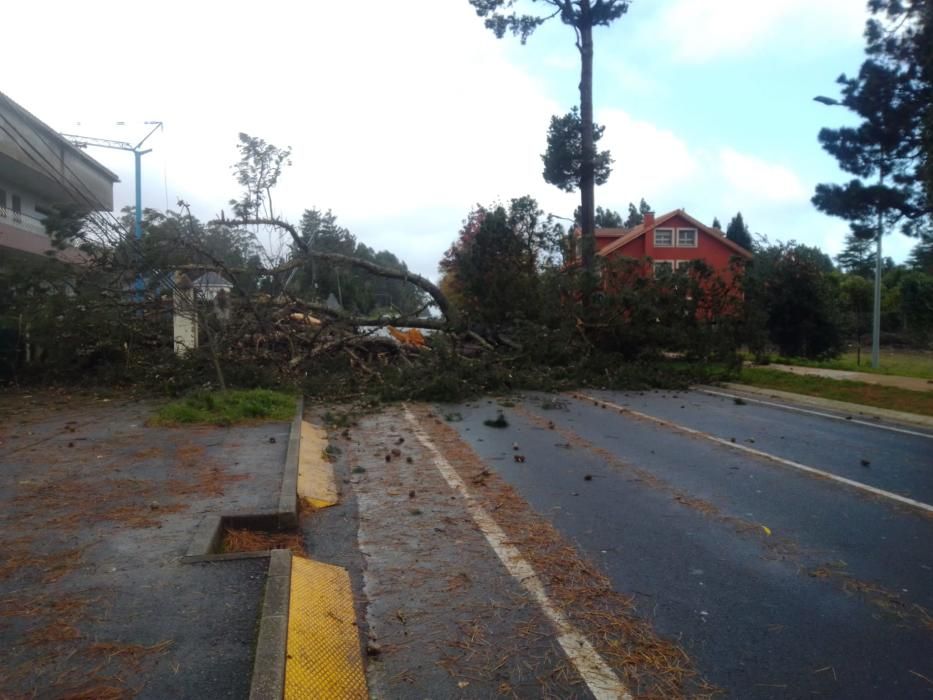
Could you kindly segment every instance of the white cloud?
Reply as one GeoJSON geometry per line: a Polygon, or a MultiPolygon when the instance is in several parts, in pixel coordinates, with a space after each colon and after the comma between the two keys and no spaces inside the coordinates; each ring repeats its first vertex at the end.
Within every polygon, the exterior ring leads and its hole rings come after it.
{"type": "Polygon", "coordinates": [[[719,166],[722,177],[732,188],[745,197],[774,203],[799,202],[808,198],[808,192],[795,172],[785,166],[768,162],[753,156],[740,153],[728,147],[719,151],[719,166]]]}
{"type": "Polygon", "coordinates": [[[600,195],[620,207],[625,203],[645,197],[650,201],[662,201],[673,197],[683,190],[699,171],[699,164],[685,142],[671,131],[662,129],[648,122],[636,119],[620,109],[599,110],[595,120],[606,127],[603,139],[598,144],[599,149],[609,149],[614,159],[613,172],[607,184],[599,189],[600,195]]]}
{"type": "MultiPolygon", "coordinates": [[[[230,170],[239,130],[260,136],[279,146],[292,146],[294,166],[286,170],[275,193],[277,208],[295,222],[305,207],[330,208],[367,246],[390,249],[421,273],[432,275],[471,206],[531,193],[546,211],[569,217],[579,199],[542,182],[541,162],[549,116],[567,110],[552,98],[566,82],[571,63],[548,85],[521,71],[509,57],[521,49],[513,42],[496,41],[464,0],[409,0],[404,7],[378,0],[349,3],[265,3],[260,14],[247,0],[219,3],[166,0],[156,12],[140,4],[98,0],[71,4],[37,0],[5,8],[9,26],[43,26],[43,51],[36,51],[34,34],[13,32],[4,38],[8,55],[30,55],[28,70],[8,71],[2,89],[55,128],[95,136],[138,140],[141,120],[164,119],[166,132],[154,137],[144,163],[144,205],[161,208],[183,197],[205,219],[217,213],[238,191],[230,170]]],[[[724,221],[740,208],[757,231],[807,231],[815,243],[827,229],[807,201],[809,192],[790,168],[727,148],[713,127],[709,153],[676,132],[645,121],[633,110],[603,109],[596,120],[607,127],[602,144],[616,160],[610,182],[597,190],[597,203],[620,210],[643,196],[661,211],[681,206],[709,221],[715,213],[724,221]]],[[[862,0],[772,0],[768,3],[732,0],[676,0],[661,10],[669,36],[699,37],[681,45],[706,57],[742,49],[802,22],[833,35],[841,24],[851,27],[851,6],[862,0]]],[[[117,207],[132,200],[132,158],[121,152],[93,151],[93,155],[121,174],[117,207]]],[[[630,90],[649,96],[657,85],[622,63],[608,67],[630,90]]],[[[657,23],[644,22],[656,38],[657,23]]],[[[547,61],[561,63],[556,52],[547,61]]]]}
{"type": "Polygon", "coordinates": [[[658,26],[664,27],[664,36],[677,39],[664,43],[672,49],[674,59],[693,62],[759,50],[763,44],[779,43],[785,51],[791,47],[798,52],[803,45],[812,48],[839,41],[860,41],[866,17],[865,3],[860,0],[719,0],[675,0],[664,6],[657,21],[651,23],[656,46],[658,26]]]}

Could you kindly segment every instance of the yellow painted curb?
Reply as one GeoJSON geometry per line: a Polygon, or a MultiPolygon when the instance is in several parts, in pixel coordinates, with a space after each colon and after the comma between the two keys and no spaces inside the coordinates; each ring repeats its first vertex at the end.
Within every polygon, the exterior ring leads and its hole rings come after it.
{"type": "Polygon", "coordinates": [[[333,467],[324,457],[324,451],[327,445],[327,438],[325,430],[306,421],[302,421],[297,488],[299,497],[304,499],[317,509],[334,505],[339,501],[333,467]]]}
{"type": "Polygon", "coordinates": [[[284,699],[289,700],[366,700],[368,694],[353,603],[352,590],[348,573],[345,569],[293,556],[291,574],[284,699]]]}

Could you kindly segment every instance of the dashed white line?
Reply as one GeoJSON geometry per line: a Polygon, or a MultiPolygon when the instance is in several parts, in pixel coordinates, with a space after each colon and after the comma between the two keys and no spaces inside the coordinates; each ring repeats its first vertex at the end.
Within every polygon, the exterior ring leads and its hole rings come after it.
{"type": "Polygon", "coordinates": [[[508,537],[486,510],[474,498],[457,472],[423,430],[414,415],[406,405],[405,415],[412,428],[413,433],[426,449],[432,453],[435,465],[451,489],[463,497],[469,513],[498,557],[511,575],[528,592],[557,630],[557,641],[588,687],[597,700],[632,700],[631,693],[583,634],[577,630],[561,611],[550,601],[543,584],[532,567],[523,557],[516,547],[508,543],[508,537]]]}
{"type": "Polygon", "coordinates": [[[655,423],[674,430],[698,437],[787,466],[811,474],[849,486],[933,514],[933,505],[931,505],[822,470],[742,445],[647,414],[599,398],[576,392],[570,392],[571,396],[581,400],[593,402],[655,423]]]}
{"type": "Polygon", "coordinates": [[[706,388],[698,388],[694,390],[710,395],[735,399],[739,398],[742,400],[787,410],[809,414],[841,421],[851,424],[857,424],[870,427],[929,439],[933,439],[933,434],[920,432],[902,428],[841,416],[795,406],[753,398],[746,395],[737,395],[706,388]]]}

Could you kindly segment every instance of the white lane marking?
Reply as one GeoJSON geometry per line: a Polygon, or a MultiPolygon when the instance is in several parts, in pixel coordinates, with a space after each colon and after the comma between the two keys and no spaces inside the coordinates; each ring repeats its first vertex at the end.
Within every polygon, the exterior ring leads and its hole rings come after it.
{"type": "Polygon", "coordinates": [[[929,439],[933,439],[933,434],[914,431],[907,429],[841,416],[776,402],[753,398],[747,395],[730,394],[707,388],[695,388],[695,390],[706,394],[734,399],[739,398],[746,401],[798,412],[814,415],[837,420],[852,424],[857,424],[875,428],[929,439]]]}
{"type": "Polygon", "coordinates": [[[622,413],[627,413],[650,421],[677,431],[692,435],[787,466],[865,491],[933,514],[933,506],[907,497],[859,482],[822,470],[742,445],[647,414],[595,397],[575,392],[568,392],[575,398],[610,407],[622,413]]]}
{"type": "Polygon", "coordinates": [[[508,542],[508,537],[489,514],[474,498],[459,475],[423,430],[409,408],[405,406],[405,415],[415,436],[434,455],[434,464],[450,487],[464,498],[468,511],[490,545],[509,572],[532,597],[557,630],[557,640],[571,662],[597,700],[633,700],[629,690],[588,641],[550,600],[541,581],[532,567],[522,556],[519,550],[508,542]]]}

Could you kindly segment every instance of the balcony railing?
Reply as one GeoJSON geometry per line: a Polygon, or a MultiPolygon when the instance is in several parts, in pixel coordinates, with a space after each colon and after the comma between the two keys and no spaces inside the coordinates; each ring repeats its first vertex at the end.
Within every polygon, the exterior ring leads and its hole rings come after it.
{"type": "Polygon", "coordinates": [[[46,234],[46,229],[42,219],[21,212],[6,208],[0,208],[0,222],[10,224],[17,228],[34,233],[46,234]]]}

